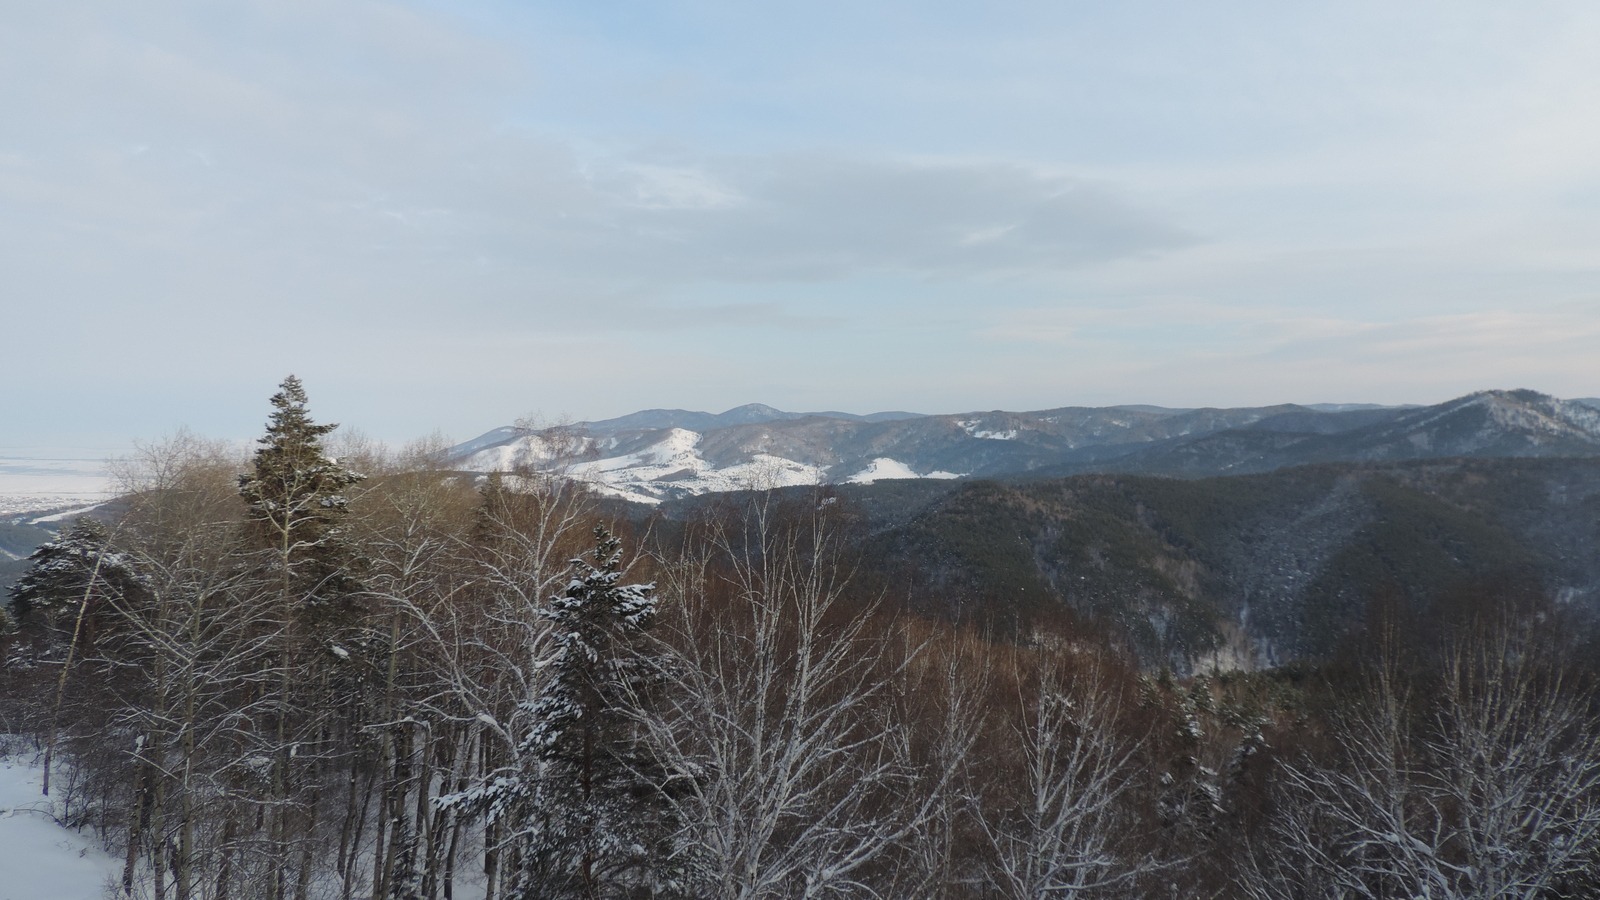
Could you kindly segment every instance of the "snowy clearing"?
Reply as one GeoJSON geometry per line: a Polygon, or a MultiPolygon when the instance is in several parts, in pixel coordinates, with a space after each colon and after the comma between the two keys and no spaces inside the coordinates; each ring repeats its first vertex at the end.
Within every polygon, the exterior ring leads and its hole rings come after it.
{"type": "Polygon", "coordinates": [[[55,803],[40,794],[42,771],[29,754],[0,757],[0,900],[99,900],[120,875],[120,863],[104,852],[93,839],[57,824],[55,803]]]}
{"type": "Polygon", "coordinates": [[[924,474],[918,474],[907,465],[891,458],[880,457],[873,460],[866,468],[847,479],[847,483],[870,484],[877,480],[900,479],[952,479],[962,477],[958,474],[940,470],[924,474]]]}

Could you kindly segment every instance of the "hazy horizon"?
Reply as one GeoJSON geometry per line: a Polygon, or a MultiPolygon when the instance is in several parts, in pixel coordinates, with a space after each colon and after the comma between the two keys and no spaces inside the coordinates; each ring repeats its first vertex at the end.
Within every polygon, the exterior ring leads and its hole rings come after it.
{"type": "Polygon", "coordinates": [[[1434,403],[1484,388],[1527,387],[1565,397],[1600,396],[1600,122],[1600,9],[1577,2],[1346,4],[1321,9],[1248,2],[1134,5],[830,3],[776,10],[714,0],[624,6],[496,0],[243,2],[69,0],[6,10],[0,26],[0,259],[9,277],[0,307],[14,382],[0,400],[0,448],[123,446],[183,427],[236,440],[256,434],[275,386],[291,371],[306,380],[315,414],[395,443],[438,429],[461,440],[524,415],[597,420],[652,407],[721,410],[756,401],[789,410],[1037,409],[1068,405],[1256,406],[1287,402],[1434,403]]]}

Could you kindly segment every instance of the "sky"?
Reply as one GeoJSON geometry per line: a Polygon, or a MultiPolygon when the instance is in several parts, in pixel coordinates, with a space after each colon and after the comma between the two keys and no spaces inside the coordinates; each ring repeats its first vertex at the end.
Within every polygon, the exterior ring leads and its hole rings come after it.
{"type": "Polygon", "coordinates": [[[1527,387],[1570,398],[1600,395],[1600,5],[1578,2],[936,2],[552,2],[320,0],[57,0],[0,9],[0,348],[8,364],[0,405],[0,447],[116,447],[183,428],[234,440],[259,434],[275,386],[290,372],[305,380],[314,415],[395,442],[438,430],[461,441],[522,416],[595,420],[649,407],[955,411],[1144,403],[1186,407],[1328,402],[1432,403],[1479,389],[1527,387]]]}

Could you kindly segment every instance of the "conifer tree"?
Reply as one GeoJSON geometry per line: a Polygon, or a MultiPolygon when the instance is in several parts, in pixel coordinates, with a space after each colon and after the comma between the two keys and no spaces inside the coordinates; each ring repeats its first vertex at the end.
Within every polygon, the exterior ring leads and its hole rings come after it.
{"type": "Polygon", "coordinates": [[[274,409],[253,461],[252,471],[240,477],[240,492],[249,505],[248,517],[257,529],[262,543],[273,551],[287,590],[296,590],[302,603],[312,607],[346,603],[359,585],[354,576],[352,555],[339,526],[349,503],[344,491],[364,479],[326,455],[321,439],[339,426],[314,423],[306,409],[308,397],[299,379],[291,374],[271,400],[274,409]]]}
{"type": "Polygon", "coordinates": [[[247,522],[266,557],[259,589],[277,598],[279,629],[267,638],[275,650],[277,669],[272,724],[260,732],[271,737],[262,754],[271,759],[268,836],[270,865],[266,888],[267,900],[284,900],[299,872],[296,895],[302,895],[310,851],[300,838],[315,831],[320,805],[320,767],[335,752],[333,735],[351,718],[354,693],[340,684],[335,659],[350,655],[341,645],[359,636],[357,559],[341,527],[349,503],[344,490],[364,479],[326,455],[321,439],[338,426],[314,423],[306,409],[307,395],[300,381],[291,374],[271,400],[273,410],[250,472],[239,478],[239,492],[248,504],[247,522]]]}
{"type": "Polygon", "coordinates": [[[517,749],[519,770],[445,802],[486,811],[491,821],[507,821],[515,833],[520,865],[511,895],[520,898],[605,898],[660,894],[671,888],[666,846],[670,830],[661,791],[667,779],[635,733],[639,702],[650,695],[660,667],[646,653],[645,634],[657,611],[653,584],[623,584],[621,542],[599,525],[591,561],[572,559],[572,577],[563,593],[552,598],[544,615],[552,627],[555,647],[550,684],[528,710],[532,725],[517,749]]]}
{"type": "Polygon", "coordinates": [[[102,522],[86,517],[79,517],[54,540],[40,545],[30,557],[30,569],[9,591],[12,612],[19,623],[25,621],[35,611],[44,612],[85,602],[94,607],[99,597],[109,591],[125,594],[137,588],[140,579],[123,555],[109,548],[110,530],[102,522]]]}

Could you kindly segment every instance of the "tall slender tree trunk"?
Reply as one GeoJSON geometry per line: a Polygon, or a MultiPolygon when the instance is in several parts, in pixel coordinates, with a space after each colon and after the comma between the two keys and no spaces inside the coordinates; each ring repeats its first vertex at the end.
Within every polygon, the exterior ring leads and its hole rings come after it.
{"type": "Polygon", "coordinates": [[[196,687],[192,665],[185,678],[185,701],[180,746],[183,761],[182,766],[180,810],[180,828],[175,869],[175,892],[177,900],[190,900],[193,875],[193,863],[196,823],[195,794],[193,782],[196,750],[196,687]]]}
{"type": "Polygon", "coordinates": [[[230,800],[223,829],[215,895],[217,900],[229,900],[233,877],[233,864],[238,823],[236,810],[230,800]]]}
{"type": "Polygon", "coordinates": [[[133,897],[134,883],[144,821],[148,813],[148,764],[144,758],[144,746],[150,742],[147,734],[141,737],[135,769],[135,778],[133,790],[133,807],[129,823],[126,852],[121,884],[123,896],[129,900],[133,897]]]}
{"type": "Polygon", "coordinates": [[[165,864],[166,834],[166,817],[165,813],[166,795],[166,776],[158,767],[155,773],[155,785],[152,801],[151,846],[151,855],[153,878],[153,893],[155,900],[165,900],[166,894],[167,868],[165,864]]]}
{"type": "MultiPolygon", "coordinates": [[[[364,838],[368,814],[373,807],[374,792],[378,779],[379,767],[375,766],[368,772],[357,808],[357,817],[351,838],[351,843],[344,874],[345,881],[342,896],[343,900],[349,900],[354,890],[361,854],[361,845],[364,838]]],[[[382,827],[380,822],[376,830],[374,853],[375,859],[383,855],[382,827]]]]}
{"type": "Polygon", "coordinates": [[[74,628],[57,686],[51,717],[50,730],[44,753],[42,780],[42,795],[49,796],[53,758],[59,731],[60,711],[64,698],[67,681],[87,612],[104,558],[104,550],[98,553],[76,615],[74,628]]]}
{"type": "Polygon", "coordinates": [[[352,840],[357,813],[359,789],[359,770],[353,761],[348,770],[345,812],[341,823],[339,843],[336,860],[337,871],[344,883],[343,896],[348,897],[350,864],[353,853],[352,840]]]}
{"type": "Polygon", "coordinates": [[[423,888],[431,880],[432,864],[432,817],[428,809],[437,761],[437,738],[425,720],[415,750],[416,759],[413,780],[415,792],[412,816],[414,827],[412,836],[414,865],[419,888],[423,888]]]}
{"type": "Polygon", "coordinates": [[[501,851],[499,841],[501,828],[498,821],[486,827],[485,834],[484,869],[486,880],[485,900],[497,900],[497,889],[499,882],[500,868],[499,864],[501,851]]]}
{"type": "Polygon", "coordinates": [[[322,792],[320,779],[316,779],[313,784],[312,795],[305,812],[303,832],[299,837],[301,844],[300,864],[296,881],[295,900],[307,900],[317,848],[316,836],[319,824],[320,803],[322,792]]]}

